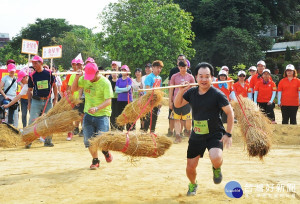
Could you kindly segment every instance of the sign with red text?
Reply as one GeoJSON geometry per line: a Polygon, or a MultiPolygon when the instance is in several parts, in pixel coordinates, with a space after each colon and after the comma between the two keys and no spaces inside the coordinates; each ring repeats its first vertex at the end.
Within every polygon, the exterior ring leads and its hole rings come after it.
{"type": "Polygon", "coordinates": [[[62,57],[62,45],[57,45],[55,46],[51,46],[43,47],[42,52],[42,57],[43,59],[60,58],[62,57]]]}
{"type": "Polygon", "coordinates": [[[22,39],[22,44],[21,53],[30,54],[34,54],[35,56],[38,52],[38,46],[39,42],[37,41],[32,40],[22,39]]]}

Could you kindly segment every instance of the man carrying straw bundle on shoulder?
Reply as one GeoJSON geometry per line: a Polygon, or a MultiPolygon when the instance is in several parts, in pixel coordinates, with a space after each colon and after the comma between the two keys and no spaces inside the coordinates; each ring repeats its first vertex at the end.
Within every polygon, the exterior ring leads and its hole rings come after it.
{"type": "MultiPolygon", "coordinates": [[[[83,121],[83,125],[84,143],[86,148],[89,148],[90,153],[93,158],[92,163],[90,169],[94,170],[98,168],[100,162],[98,158],[98,152],[93,150],[90,146],[89,139],[98,135],[102,132],[109,132],[109,117],[111,114],[111,98],[113,98],[113,93],[112,89],[111,84],[107,78],[99,74],[98,67],[96,63],[88,63],[85,67],[85,75],[83,76],[82,70],[78,70],[78,73],[75,78],[71,88],[72,92],[76,91],[80,88],[83,88],[85,96],[84,117],[83,121]]],[[[111,162],[113,158],[111,154],[107,151],[101,151],[104,155],[107,162],[111,162]]]]}
{"type": "Polygon", "coordinates": [[[196,87],[190,88],[190,86],[180,88],[175,98],[174,105],[177,109],[189,103],[192,108],[192,132],[189,140],[189,144],[187,152],[187,162],[186,173],[190,182],[187,196],[191,196],[196,195],[196,193],[198,186],[196,179],[197,174],[196,170],[200,157],[202,158],[206,148],[208,149],[213,171],[213,180],[215,184],[221,183],[222,179],[221,167],[223,160],[222,156],[223,146],[230,148],[232,143],[231,133],[233,128],[234,116],[232,108],[226,96],[219,90],[212,86],[211,86],[214,74],[214,69],[212,65],[204,62],[205,63],[200,63],[195,67],[196,79],[198,86],[196,87]],[[221,119],[220,113],[223,110],[227,116],[227,125],[226,132],[221,119]]]}

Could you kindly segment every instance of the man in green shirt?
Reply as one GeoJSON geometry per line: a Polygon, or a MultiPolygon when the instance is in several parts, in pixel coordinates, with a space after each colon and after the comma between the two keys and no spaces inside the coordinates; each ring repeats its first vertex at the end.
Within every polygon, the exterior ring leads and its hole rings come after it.
{"type": "MultiPolygon", "coordinates": [[[[84,88],[83,89],[85,96],[84,116],[83,123],[83,127],[84,141],[85,147],[89,148],[89,151],[93,158],[90,168],[94,170],[98,168],[100,162],[98,158],[98,152],[93,151],[90,147],[89,139],[98,135],[102,132],[109,132],[109,117],[111,114],[111,98],[113,98],[113,92],[111,84],[107,78],[99,74],[98,68],[97,64],[93,63],[88,63],[85,67],[85,73],[84,77],[81,70],[76,71],[78,72],[75,78],[71,88],[72,92],[76,91],[80,88],[84,88]]],[[[107,151],[101,151],[104,155],[107,162],[111,162],[113,158],[111,154],[107,151]]]]}

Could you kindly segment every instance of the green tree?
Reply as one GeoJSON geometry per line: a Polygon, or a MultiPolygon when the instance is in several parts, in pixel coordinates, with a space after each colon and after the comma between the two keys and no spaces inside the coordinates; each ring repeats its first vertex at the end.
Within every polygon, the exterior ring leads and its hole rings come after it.
{"type": "Polygon", "coordinates": [[[162,74],[166,75],[173,66],[177,55],[183,53],[189,57],[194,57],[195,50],[191,47],[194,34],[191,30],[192,16],[170,0],[121,0],[117,3],[111,4],[98,16],[102,22],[107,35],[105,39],[105,49],[111,59],[118,60],[132,68],[141,67],[147,62],[151,62],[155,60],[162,60],[165,65],[162,74]]]}
{"type": "Polygon", "coordinates": [[[27,56],[20,54],[20,49],[22,48],[16,49],[14,49],[12,48],[10,43],[9,43],[2,48],[0,48],[0,65],[2,64],[6,64],[6,61],[9,59],[14,59],[17,64],[26,64],[27,62],[27,56]]]}
{"type": "Polygon", "coordinates": [[[12,39],[11,46],[14,49],[20,49],[21,47],[22,39],[27,39],[39,41],[39,47],[40,51],[44,46],[49,46],[53,45],[51,41],[53,37],[62,37],[65,32],[68,32],[72,30],[73,26],[68,24],[68,22],[64,19],[59,19],[49,18],[42,20],[44,19],[37,18],[34,24],[30,24],[26,27],[22,29],[18,35],[14,38],[12,39]]]}
{"type": "Polygon", "coordinates": [[[241,62],[248,66],[250,66],[252,62],[260,59],[264,54],[260,51],[261,49],[256,40],[244,29],[240,29],[232,27],[227,27],[222,30],[217,36],[214,45],[214,49],[215,51],[213,57],[213,61],[219,64],[225,64],[231,67],[241,62]]]}
{"type": "MultiPolygon", "coordinates": [[[[192,46],[198,51],[192,61],[194,63],[204,60],[208,60],[215,65],[221,66],[223,64],[217,64],[224,60],[214,57],[219,50],[213,50],[212,48],[217,36],[227,27],[233,27],[244,30],[248,32],[247,36],[251,35],[255,40],[259,46],[255,45],[255,47],[260,47],[260,51],[265,51],[271,48],[272,42],[270,38],[259,36],[260,32],[265,30],[269,25],[277,25],[281,23],[288,23],[295,22],[299,19],[300,11],[300,0],[220,0],[203,0],[199,1],[189,0],[174,0],[174,2],[179,4],[180,7],[191,13],[194,18],[192,25],[192,29],[196,36],[192,46]]],[[[245,55],[245,52],[249,52],[251,50],[244,50],[246,51],[237,54],[237,58],[244,58],[240,55],[245,55]]],[[[254,53],[247,53],[250,55],[257,55],[255,50],[251,49],[254,53]]],[[[253,64],[257,59],[254,58],[253,64]]],[[[233,61],[231,64],[235,64],[233,61]]]]}
{"type": "Polygon", "coordinates": [[[53,38],[51,43],[62,45],[63,55],[62,53],[62,58],[54,59],[55,65],[61,65],[64,69],[68,69],[71,65],[71,60],[74,59],[81,52],[83,59],[90,57],[94,58],[98,66],[109,66],[109,60],[103,57],[105,54],[103,48],[103,44],[102,40],[103,36],[103,33],[93,34],[91,29],[86,28],[82,26],[75,26],[73,30],[64,34],[61,38],[53,38]]]}

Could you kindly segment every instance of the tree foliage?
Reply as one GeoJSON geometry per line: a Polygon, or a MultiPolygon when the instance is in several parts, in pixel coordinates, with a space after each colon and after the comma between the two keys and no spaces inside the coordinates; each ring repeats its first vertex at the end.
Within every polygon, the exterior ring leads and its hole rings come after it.
{"type": "Polygon", "coordinates": [[[40,51],[44,46],[49,46],[53,45],[51,42],[52,38],[57,37],[62,37],[65,32],[68,32],[72,30],[73,26],[68,24],[68,22],[64,19],[59,19],[49,18],[42,20],[44,19],[37,18],[34,24],[30,24],[26,27],[22,29],[18,35],[12,40],[11,45],[14,49],[19,49],[21,45],[22,41],[22,39],[27,39],[39,41],[39,47],[40,51]]]}
{"type": "Polygon", "coordinates": [[[191,46],[194,35],[191,29],[192,16],[183,10],[177,5],[168,0],[120,0],[118,3],[110,4],[99,17],[102,22],[105,29],[106,37],[105,42],[105,49],[108,53],[109,57],[114,60],[118,60],[132,68],[141,67],[146,63],[156,60],[161,60],[165,63],[164,74],[168,73],[170,68],[173,67],[177,55],[183,53],[189,57],[193,57],[195,50],[191,46]]]}
{"type": "Polygon", "coordinates": [[[234,64],[238,58],[240,60],[245,58],[245,55],[249,55],[253,61],[239,61],[242,63],[246,63],[247,66],[259,59],[258,51],[265,51],[271,48],[273,42],[269,38],[258,35],[270,25],[276,25],[280,23],[289,23],[294,22],[299,19],[300,11],[299,0],[214,0],[203,0],[199,1],[189,0],[174,0],[174,2],[179,4],[181,8],[192,13],[194,20],[192,23],[192,30],[195,32],[196,38],[192,46],[197,50],[196,57],[192,59],[192,63],[198,62],[203,60],[207,60],[218,66],[225,65],[234,64]],[[245,40],[235,32],[233,37],[242,41],[239,50],[244,50],[244,52],[236,52],[236,56],[232,55],[237,47],[235,41],[231,36],[227,36],[227,39],[224,38],[228,33],[221,34],[230,26],[233,32],[233,28],[240,29],[240,32],[245,33],[245,40]],[[252,49],[247,45],[247,41],[256,49],[252,49]],[[229,53],[222,53],[216,48],[221,49],[229,53]],[[216,46],[215,40],[217,40],[219,44],[216,46]],[[244,53],[246,52],[254,52],[252,53],[244,53]]]}
{"type": "Polygon", "coordinates": [[[109,64],[107,59],[103,58],[104,54],[102,39],[103,37],[103,33],[93,34],[91,29],[86,28],[82,26],[75,26],[72,31],[66,33],[61,37],[52,39],[52,44],[58,44],[62,45],[63,51],[62,58],[55,59],[55,65],[61,65],[65,69],[71,67],[71,61],[81,52],[83,59],[90,57],[94,58],[97,64],[103,66],[108,66],[109,64]]]}

